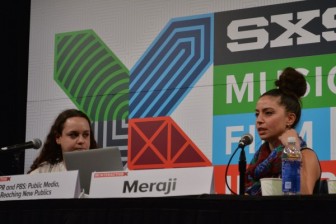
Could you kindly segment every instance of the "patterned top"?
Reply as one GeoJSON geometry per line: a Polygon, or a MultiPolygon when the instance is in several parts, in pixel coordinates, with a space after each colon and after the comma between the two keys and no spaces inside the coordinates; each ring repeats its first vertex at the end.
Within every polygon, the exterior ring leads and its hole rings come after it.
{"type": "MultiPolygon", "coordinates": [[[[245,192],[250,195],[261,195],[261,187],[260,178],[267,178],[274,177],[276,178],[281,177],[282,167],[282,160],[281,158],[284,147],[279,140],[273,151],[270,150],[268,142],[263,143],[255,154],[249,165],[246,172],[245,179],[245,192]]],[[[300,146],[302,149],[307,147],[306,143],[300,136],[300,146]]]]}
{"type": "Polygon", "coordinates": [[[267,142],[264,142],[261,146],[257,152],[256,152],[247,169],[245,179],[245,192],[250,195],[261,195],[261,188],[260,179],[267,177],[280,177],[282,164],[281,157],[284,146],[280,144],[272,151],[271,151],[267,142]]]}

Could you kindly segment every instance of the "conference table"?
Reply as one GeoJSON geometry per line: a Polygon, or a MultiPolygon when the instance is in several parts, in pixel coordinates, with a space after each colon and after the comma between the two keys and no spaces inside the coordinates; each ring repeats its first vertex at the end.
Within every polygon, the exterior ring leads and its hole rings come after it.
{"type": "Polygon", "coordinates": [[[324,223],[329,224],[336,223],[336,195],[327,194],[323,195],[295,196],[258,196],[205,194],[203,195],[194,195],[163,197],[129,198],[98,198],[23,200],[0,201],[0,224],[11,223],[43,223],[47,224],[58,223],[76,223],[80,224],[91,223],[99,224],[102,223],[121,223],[125,224],[150,223],[184,224],[239,223],[293,223],[297,224],[318,223],[324,223]]]}

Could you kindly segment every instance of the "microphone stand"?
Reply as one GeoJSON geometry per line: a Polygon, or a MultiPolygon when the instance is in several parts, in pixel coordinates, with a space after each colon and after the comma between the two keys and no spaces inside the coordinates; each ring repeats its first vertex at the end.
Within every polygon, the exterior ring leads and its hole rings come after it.
{"type": "Polygon", "coordinates": [[[240,146],[241,150],[239,160],[239,172],[240,178],[239,185],[240,183],[239,190],[239,195],[244,195],[245,193],[245,181],[246,163],[246,158],[244,149],[245,145],[242,145],[240,146]]]}

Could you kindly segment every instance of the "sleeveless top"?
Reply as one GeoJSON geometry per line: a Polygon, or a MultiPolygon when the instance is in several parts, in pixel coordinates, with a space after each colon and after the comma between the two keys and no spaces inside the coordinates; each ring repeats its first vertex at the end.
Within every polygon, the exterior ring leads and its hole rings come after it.
{"type": "MultiPolygon", "coordinates": [[[[245,192],[250,195],[261,195],[261,188],[260,179],[264,177],[279,177],[281,174],[281,156],[283,149],[283,145],[279,144],[275,149],[271,151],[268,146],[267,142],[264,142],[254,155],[252,160],[247,168],[245,175],[245,192]]],[[[325,191],[324,189],[321,189],[323,183],[321,181],[321,171],[320,176],[316,181],[314,186],[313,193],[314,195],[323,193],[322,190],[325,191]]],[[[300,151],[307,150],[312,150],[315,154],[314,150],[307,147],[305,142],[301,139],[300,147],[301,147],[300,151]]],[[[322,171],[319,159],[318,161],[320,169],[322,171]]]]}

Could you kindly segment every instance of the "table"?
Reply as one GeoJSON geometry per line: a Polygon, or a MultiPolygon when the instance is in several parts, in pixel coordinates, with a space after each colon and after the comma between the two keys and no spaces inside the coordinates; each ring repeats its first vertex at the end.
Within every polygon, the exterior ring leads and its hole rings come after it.
{"type": "Polygon", "coordinates": [[[226,195],[198,195],[196,196],[160,197],[152,198],[111,198],[95,199],[91,198],[85,199],[54,199],[32,200],[6,201],[0,202],[0,211],[1,223],[44,223],[48,224],[57,223],[79,223],[77,224],[93,223],[97,224],[104,223],[156,223],[192,224],[231,223],[294,223],[298,224],[317,223],[335,223],[336,219],[336,195],[285,196],[262,196],[226,195]]]}

